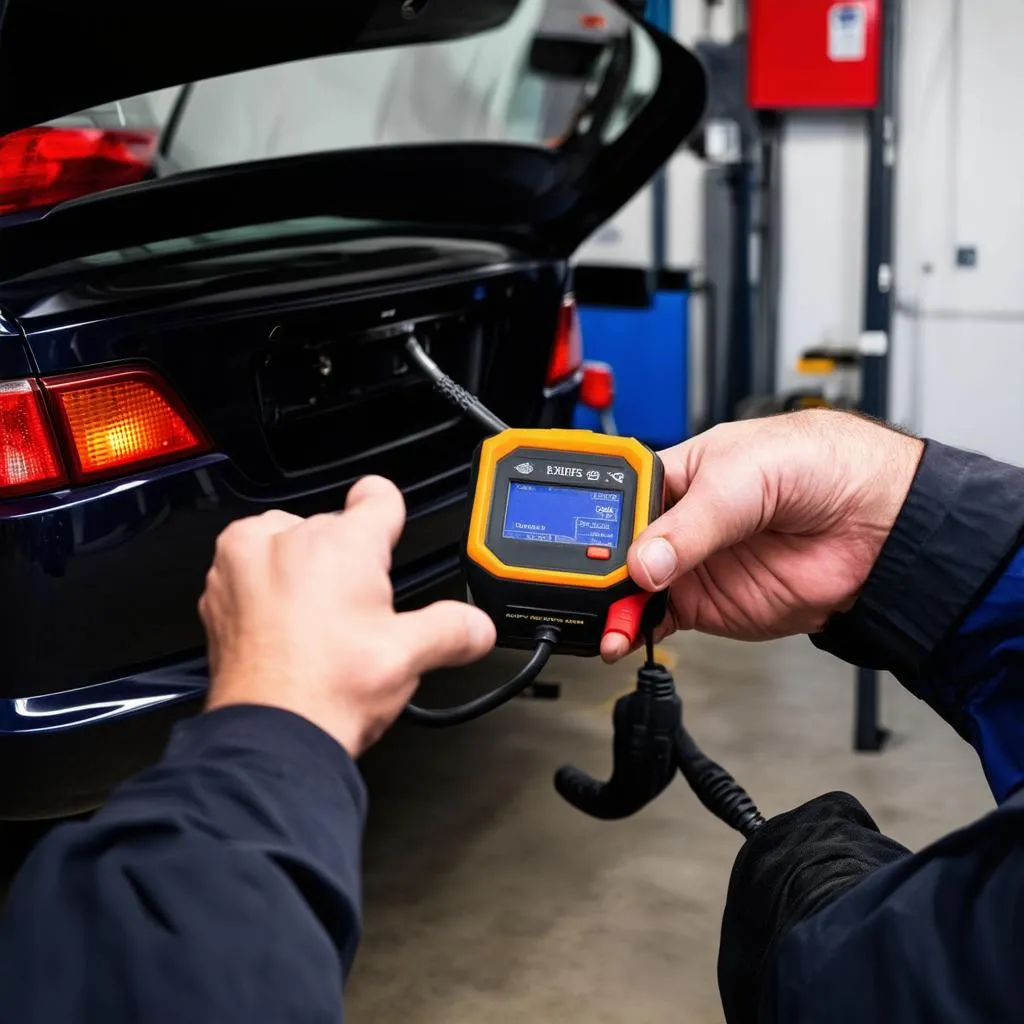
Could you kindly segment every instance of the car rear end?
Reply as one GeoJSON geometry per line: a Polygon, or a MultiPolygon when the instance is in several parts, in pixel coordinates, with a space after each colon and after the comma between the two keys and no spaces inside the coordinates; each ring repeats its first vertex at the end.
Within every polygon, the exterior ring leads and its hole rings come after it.
{"type": "Polygon", "coordinates": [[[196,606],[217,534],[232,520],[278,507],[302,515],[339,509],[352,482],[369,472],[391,477],[405,494],[410,519],[394,560],[395,597],[402,606],[463,592],[459,566],[471,455],[480,435],[405,361],[404,340],[413,332],[442,368],[513,426],[569,425],[582,361],[567,260],[578,244],[636,191],[694,125],[704,99],[700,69],[668,40],[647,34],[601,0],[602,16],[578,15],[580,30],[595,34],[586,63],[558,84],[559,65],[538,64],[537,43],[551,35],[548,0],[453,1],[416,7],[380,0],[364,5],[367,19],[311,9],[285,23],[254,8],[243,39],[226,19],[190,26],[191,7],[163,20],[159,52],[125,45],[136,33],[150,40],[156,26],[125,8],[116,24],[84,18],[48,25],[28,0],[14,0],[0,30],[0,83],[18,80],[25,88],[0,91],[0,205],[0,586],[5,667],[0,687],[0,818],[53,815],[91,806],[111,783],[156,755],[171,721],[201,701],[207,678],[196,606]],[[60,55],[75,89],[38,74],[24,56],[33,43],[60,55]],[[118,100],[119,82],[138,87],[130,99],[118,100]],[[92,105],[79,115],[66,113],[82,97],[92,105]],[[113,48],[119,61],[96,60],[113,48]]]}
{"type": "Polygon", "coordinates": [[[133,723],[150,732],[138,713],[196,699],[204,686],[201,631],[195,609],[217,533],[232,519],[278,507],[303,515],[339,509],[351,482],[368,473],[384,474],[402,487],[410,520],[394,561],[395,596],[403,605],[462,593],[458,552],[465,524],[468,466],[480,434],[405,361],[403,342],[413,331],[445,369],[513,424],[567,425],[574,399],[579,365],[565,362],[575,327],[565,297],[566,265],[523,260],[490,246],[449,241],[379,239],[303,252],[310,265],[297,280],[268,283],[294,272],[295,257],[261,262],[261,299],[252,300],[251,255],[236,272],[192,260],[176,289],[167,264],[74,276],[76,291],[88,279],[89,312],[70,293],[21,291],[20,325],[35,373],[0,385],[0,414],[8,427],[0,505],[0,580],[9,600],[0,624],[0,642],[7,653],[0,688],[0,765],[40,739],[64,732],[123,719],[108,757],[86,755],[73,773],[62,756],[17,773],[27,784],[5,789],[8,816],[25,813],[58,797],[70,807],[86,805],[120,772],[133,723]]]}

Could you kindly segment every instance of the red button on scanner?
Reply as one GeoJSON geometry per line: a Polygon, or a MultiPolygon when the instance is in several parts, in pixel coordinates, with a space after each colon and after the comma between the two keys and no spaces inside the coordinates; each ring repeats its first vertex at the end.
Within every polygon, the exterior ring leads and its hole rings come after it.
{"type": "Polygon", "coordinates": [[[610,560],[612,552],[610,548],[598,546],[589,546],[586,551],[586,556],[588,559],[604,561],[610,560]]]}

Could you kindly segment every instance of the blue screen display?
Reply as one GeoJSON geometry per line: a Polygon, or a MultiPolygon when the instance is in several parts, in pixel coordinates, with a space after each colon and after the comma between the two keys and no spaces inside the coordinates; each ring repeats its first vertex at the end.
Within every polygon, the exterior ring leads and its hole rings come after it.
{"type": "Polygon", "coordinates": [[[618,545],[623,492],[586,490],[582,488],[536,484],[514,481],[510,484],[502,537],[508,539],[605,547],[614,548],[618,545]]]}

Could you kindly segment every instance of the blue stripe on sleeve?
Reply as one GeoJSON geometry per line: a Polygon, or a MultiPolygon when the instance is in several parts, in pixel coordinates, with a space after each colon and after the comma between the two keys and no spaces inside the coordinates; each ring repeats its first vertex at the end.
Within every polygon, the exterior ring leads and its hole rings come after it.
{"type": "Polygon", "coordinates": [[[956,718],[980,756],[989,784],[997,800],[1001,802],[1024,784],[1024,552],[1023,548],[956,633],[940,650],[926,683],[930,698],[949,718],[956,718]]]}

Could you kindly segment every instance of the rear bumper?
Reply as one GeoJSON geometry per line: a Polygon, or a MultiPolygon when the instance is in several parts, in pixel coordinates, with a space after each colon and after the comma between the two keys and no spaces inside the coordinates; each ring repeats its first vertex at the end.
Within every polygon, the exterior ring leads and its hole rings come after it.
{"type": "MultiPolygon", "coordinates": [[[[115,784],[153,762],[164,747],[174,723],[200,710],[208,682],[206,658],[199,657],[91,686],[33,697],[0,699],[0,779],[9,780],[0,787],[0,821],[59,817],[78,813],[96,807],[115,784]]],[[[419,605],[446,598],[461,599],[466,595],[459,565],[440,560],[428,581],[406,592],[398,607],[419,605]]]]}
{"type": "MultiPolygon", "coordinates": [[[[4,670],[0,677],[0,699],[19,699],[63,692],[181,662],[202,653],[204,640],[196,609],[217,536],[230,521],[279,507],[303,516],[342,508],[349,481],[338,482],[304,494],[285,496],[246,494],[231,463],[215,455],[123,482],[65,496],[6,503],[0,511],[0,650],[4,650],[4,670]]],[[[459,467],[406,493],[409,521],[395,557],[394,581],[397,597],[409,596],[457,567],[458,550],[465,523],[468,467],[459,467]]]]}
{"type": "MultiPolygon", "coordinates": [[[[305,515],[342,508],[348,482],[297,496],[257,500],[240,492],[230,462],[215,456],[176,466],[130,481],[68,496],[5,504],[0,512],[0,647],[4,652],[4,671],[0,675],[0,819],[55,817],[95,807],[112,785],[158,757],[174,722],[200,708],[207,683],[202,631],[196,610],[217,535],[231,520],[277,507],[305,515]]],[[[465,593],[459,566],[459,545],[465,527],[468,467],[408,492],[409,522],[395,557],[393,576],[397,603],[410,606],[465,593]]]]}

